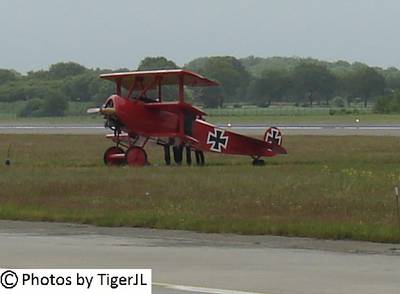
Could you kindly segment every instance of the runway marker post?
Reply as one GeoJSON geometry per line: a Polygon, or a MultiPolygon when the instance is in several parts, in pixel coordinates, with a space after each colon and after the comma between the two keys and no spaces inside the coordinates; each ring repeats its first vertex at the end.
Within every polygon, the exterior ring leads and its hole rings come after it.
{"type": "Polygon", "coordinates": [[[11,144],[10,143],[8,149],[7,153],[7,156],[5,161],[5,165],[7,166],[11,165],[10,153],[11,149],[11,144]]]}
{"type": "Polygon", "coordinates": [[[397,220],[399,231],[400,229],[400,220],[399,203],[399,187],[397,186],[396,185],[394,190],[395,194],[396,210],[397,216],[397,220]]]}

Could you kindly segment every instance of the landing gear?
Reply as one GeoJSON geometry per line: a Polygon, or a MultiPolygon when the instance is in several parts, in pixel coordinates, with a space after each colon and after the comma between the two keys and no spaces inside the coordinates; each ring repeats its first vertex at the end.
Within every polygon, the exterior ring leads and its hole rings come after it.
{"type": "MultiPolygon", "coordinates": [[[[173,155],[174,162],[178,165],[182,165],[185,156],[187,166],[191,166],[193,162],[192,157],[192,153],[193,149],[189,146],[179,145],[178,146],[174,146],[172,147],[173,155]]],[[[171,144],[159,144],[163,146],[165,164],[167,165],[171,165],[171,156],[170,151],[171,144]]],[[[199,165],[204,165],[205,161],[203,152],[198,150],[194,150],[195,154],[196,164],[199,165]]]]}
{"type": "MultiPolygon", "coordinates": [[[[124,136],[126,137],[117,136],[111,137],[116,144],[116,146],[109,147],[104,154],[104,163],[109,166],[118,166],[126,164],[130,166],[139,167],[149,165],[147,154],[143,147],[147,143],[148,137],[141,143],[136,137],[132,137],[124,136]]],[[[205,162],[203,151],[193,149],[193,147],[184,144],[174,145],[170,142],[167,143],[163,142],[156,142],[163,147],[165,164],[170,166],[172,161],[171,154],[171,145],[173,152],[173,160],[178,165],[182,165],[185,159],[188,166],[193,164],[192,152],[196,153],[195,154],[196,165],[203,166],[205,162]]]]}
{"type": "Polygon", "coordinates": [[[126,151],[125,156],[126,163],[130,166],[143,166],[148,165],[147,156],[147,155],[144,149],[140,147],[134,146],[132,146],[126,151]]]}
{"type": "Polygon", "coordinates": [[[205,164],[205,160],[204,153],[202,151],[198,150],[195,151],[196,164],[202,166],[205,164]]]}
{"type": "Polygon", "coordinates": [[[170,145],[166,144],[167,145],[163,145],[164,153],[164,157],[165,163],[167,166],[171,165],[171,158],[170,149],[170,145]]]}
{"type": "Polygon", "coordinates": [[[124,164],[125,162],[125,153],[123,149],[119,147],[115,146],[111,146],[113,147],[109,147],[105,152],[103,158],[105,164],[109,166],[119,166],[124,164]]]}
{"type": "Polygon", "coordinates": [[[178,145],[180,146],[173,146],[173,150],[174,160],[177,165],[181,165],[182,164],[183,154],[183,145],[178,145]]]}
{"type": "Polygon", "coordinates": [[[192,163],[191,149],[188,145],[186,148],[186,158],[187,164],[189,167],[192,163]]]}

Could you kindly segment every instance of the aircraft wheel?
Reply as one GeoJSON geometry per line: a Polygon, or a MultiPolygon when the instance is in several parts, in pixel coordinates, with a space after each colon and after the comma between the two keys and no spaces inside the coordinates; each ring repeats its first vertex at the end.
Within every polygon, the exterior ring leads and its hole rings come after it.
{"type": "Polygon", "coordinates": [[[254,166],[263,166],[265,165],[265,161],[262,159],[254,159],[252,163],[254,166]]]}
{"type": "Polygon", "coordinates": [[[144,149],[140,147],[135,146],[131,146],[126,152],[125,157],[126,161],[129,166],[144,166],[148,164],[147,157],[147,155],[144,149]]]}
{"type": "Polygon", "coordinates": [[[124,154],[124,152],[122,148],[114,146],[110,147],[105,151],[103,158],[104,163],[109,166],[116,166],[121,165],[125,163],[125,161],[123,158],[122,160],[120,159],[112,158],[111,155],[120,154],[124,154]]]}

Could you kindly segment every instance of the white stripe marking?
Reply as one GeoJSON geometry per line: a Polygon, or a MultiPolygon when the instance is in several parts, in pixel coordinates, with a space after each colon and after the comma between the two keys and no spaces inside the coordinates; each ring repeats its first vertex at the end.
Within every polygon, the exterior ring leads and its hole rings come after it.
{"type": "Polygon", "coordinates": [[[171,289],[190,292],[208,293],[215,294],[261,294],[263,293],[256,292],[252,292],[235,290],[231,290],[212,288],[198,287],[181,285],[177,285],[165,283],[153,283],[154,287],[155,286],[171,289]]]}
{"type": "Polygon", "coordinates": [[[0,126],[0,129],[104,129],[104,127],[92,126],[0,126]]]}
{"type": "MultiPolygon", "coordinates": [[[[277,127],[283,130],[331,130],[329,129],[338,130],[400,130],[400,126],[336,126],[332,125],[332,126],[326,125],[328,126],[279,126],[277,127]]],[[[0,129],[18,129],[25,130],[56,129],[62,130],[69,129],[105,129],[104,126],[87,126],[83,125],[81,126],[70,126],[66,125],[52,126],[26,126],[0,125],[0,129]]],[[[231,126],[226,129],[241,130],[265,130],[268,126],[231,126]]],[[[226,126],[217,125],[218,128],[226,126]]]]}

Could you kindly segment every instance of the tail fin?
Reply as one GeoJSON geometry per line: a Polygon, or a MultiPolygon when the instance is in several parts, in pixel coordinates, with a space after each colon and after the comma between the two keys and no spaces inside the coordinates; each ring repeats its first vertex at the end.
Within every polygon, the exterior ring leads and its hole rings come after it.
{"type": "Polygon", "coordinates": [[[282,134],[280,130],[276,127],[269,127],[271,128],[267,129],[264,135],[264,141],[268,143],[275,144],[281,146],[282,144],[282,134]]]}

